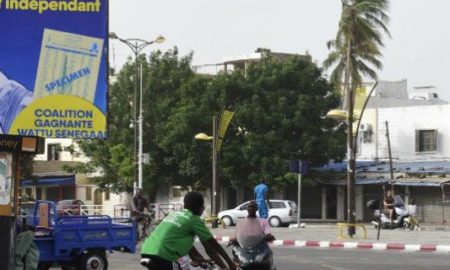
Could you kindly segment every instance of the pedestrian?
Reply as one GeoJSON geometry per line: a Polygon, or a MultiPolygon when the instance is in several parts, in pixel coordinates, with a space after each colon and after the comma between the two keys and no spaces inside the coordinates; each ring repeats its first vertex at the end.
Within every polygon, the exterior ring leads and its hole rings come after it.
{"type": "Polygon", "coordinates": [[[254,188],[254,198],[258,206],[259,216],[262,218],[268,218],[268,210],[270,207],[270,203],[268,197],[267,199],[268,191],[269,191],[268,187],[265,183],[265,179],[260,179],[260,183],[254,188]]]}

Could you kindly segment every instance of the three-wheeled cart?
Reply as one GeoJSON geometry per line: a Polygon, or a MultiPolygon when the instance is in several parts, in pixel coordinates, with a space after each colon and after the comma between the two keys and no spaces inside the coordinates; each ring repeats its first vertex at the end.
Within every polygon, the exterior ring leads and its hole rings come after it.
{"type": "Polygon", "coordinates": [[[40,250],[39,270],[47,270],[54,264],[60,265],[62,269],[91,270],[107,270],[108,266],[107,254],[113,251],[121,251],[134,253],[136,246],[136,237],[135,226],[131,223],[122,223],[105,215],[58,216],[54,202],[49,201],[37,201],[35,205],[32,221],[32,225],[35,230],[35,236],[34,241],[40,250]]]}

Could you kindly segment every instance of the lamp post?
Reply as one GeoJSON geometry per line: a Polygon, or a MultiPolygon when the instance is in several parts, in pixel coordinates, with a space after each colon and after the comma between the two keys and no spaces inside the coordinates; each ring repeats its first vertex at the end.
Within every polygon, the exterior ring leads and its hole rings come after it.
{"type": "MultiPolygon", "coordinates": [[[[361,113],[357,119],[355,119],[354,114],[355,95],[353,89],[350,87],[346,97],[347,107],[347,111],[338,109],[330,110],[325,117],[347,121],[347,157],[348,161],[347,168],[347,224],[354,224],[356,219],[355,204],[355,193],[356,171],[356,145],[362,117],[370,98],[378,83],[378,80],[372,87],[367,96],[361,109],[361,113]],[[353,120],[358,120],[356,124],[356,129],[355,136],[353,136],[353,120]]],[[[348,234],[352,237],[355,233],[355,226],[348,226],[348,234]]]]}
{"type": "Polygon", "coordinates": [[[142,166],[143,160],[143,110],[142,101],[143,97],[142,74],[143,72],[142,67],[142,63],[140,63],[140,80],[139,103],[139,115],[136,107],[138,103],[138,82],[137,78],[139,72],[137,63],[139,55],[145,47],[155,43],[161,43],[165,41],[164,37],[160,35],[156,39],[151,41],[147,41],[142,39],[134,38],[123,39],[117,36],[114,32],[109,32],[109,39],[116,39],[125,44],[132,50],[134,56],[135,62],[135,77],[134,98],[134,102],[133,104],[135,108],[134,112],[134,116],[133,122],[138,124],[138,132],[137,129],[136,124],[134,124],[134,160],[138,159],[137,163],[138,165],[137,172],[138,170],[138,179],[136,182],[136,168],[135,166],[134,190],[134,194],[138,188],[142,189],[143,183],[143,168],[142,166]],[[136,154],[137,143],[139,144],[138,153],[136,154]],[[138,139],[136,139],[136,135],[139,131],[138,139]]]}
{"type": "MultiPolygon", "coordinates": [[[[195,135],[195,139],[199,140],[212,141],[212,186],[211,207],[211,216],[215,215],[217,218],[219,202],[218,189],[217,163],[217,141],[218,137],[217,128],[217,117],[213,115],[213,124],[212,137],[204,133],[200,133],[195,135]]],[[[217,223],[213,221],[213,228],[217,228],[217,223]]]]}

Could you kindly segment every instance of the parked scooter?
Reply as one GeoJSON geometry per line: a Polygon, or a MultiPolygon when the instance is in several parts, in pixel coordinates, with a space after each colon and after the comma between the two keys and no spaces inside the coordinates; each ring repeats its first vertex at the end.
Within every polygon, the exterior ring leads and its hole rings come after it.
{"type": "Polygon", "coordinates": [[[374,224],[377,229],[380,225],[382,229],[410,228],[411,225],[409,217],[409,213],[402,198],[398,195],[394,195],[394,203],[395,219],[391,222],[390,218],[383,212],[382,207],[379,200],[371,200],[367,202],[367,207],[374,211],[372,224],[374,224]]]}

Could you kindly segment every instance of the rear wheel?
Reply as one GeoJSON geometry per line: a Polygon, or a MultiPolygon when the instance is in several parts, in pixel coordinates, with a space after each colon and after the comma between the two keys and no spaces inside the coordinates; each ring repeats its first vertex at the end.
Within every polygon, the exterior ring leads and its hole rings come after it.
{"type": "Polygon", "coordinates": [[[108,262],[104,251],[100,250],[91,250],[86,253],[86,254],[82,255],[79,268],[81,270],[107,270],[108,268],[108,262]]]}
{"type": "Polygon", "coordinates": [[[269,220],[269,222],[270,226],[275,227],[279,227],[281,223],[281,221],[278,217],[274,216],[275,217],[271,217],[269,220]]]}

